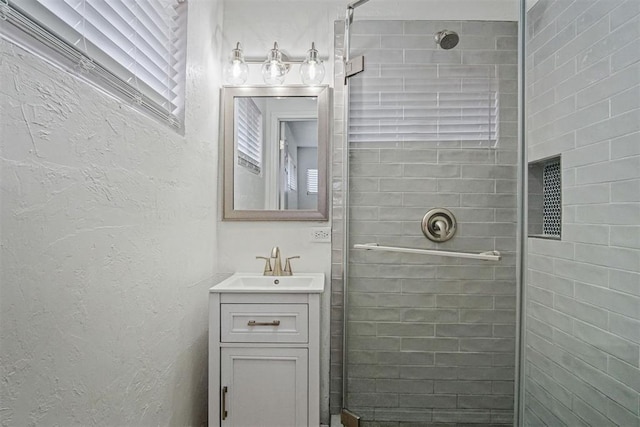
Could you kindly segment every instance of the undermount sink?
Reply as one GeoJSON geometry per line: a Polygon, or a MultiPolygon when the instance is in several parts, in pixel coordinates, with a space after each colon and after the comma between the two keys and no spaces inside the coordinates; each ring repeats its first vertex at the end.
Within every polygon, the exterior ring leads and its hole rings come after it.
{"type": "Polygon", "coordinates": [[[255,273],[236,273],[225,280],[210,288],[210,292],[219,293],[322,293],[324,290],[324,273],[296,273],[292,276],[266,276],[255,273]]]}

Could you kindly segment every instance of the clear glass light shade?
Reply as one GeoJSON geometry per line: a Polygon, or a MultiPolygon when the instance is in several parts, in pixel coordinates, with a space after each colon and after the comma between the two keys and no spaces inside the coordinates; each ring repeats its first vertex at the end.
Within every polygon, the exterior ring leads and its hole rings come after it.
{"type": "Polygon", "coordinates": [[[288,71],[288,67],[282,60],[282,55],[278,48],[277,43],[274,43],[274,47],[270,52],[266,60],[262,66],[262,74],[265,83],[269,85],[281,85],[284,81],[286,75],[288,71]]]}
{"type": "Polygon", "coordinates": [[[312,43],[312,48],[308,52],[305,60],[300,67],[300,75],[304,84],[309,85],[318,85],[322,83],[324,78],[325,72],[323,61],[318,56],[318,52],[315,48],[315,43],[312,43]]]}
{"type": "Polygon", "coordinates": [[[240,43],[237,43],[236,48],[232,50],[232,54],[230,60],[225,65],[224,71],[225,81],[230,84],[235,85],[243,85],[248,79],[249,68],[244,59],[240,43]]]}

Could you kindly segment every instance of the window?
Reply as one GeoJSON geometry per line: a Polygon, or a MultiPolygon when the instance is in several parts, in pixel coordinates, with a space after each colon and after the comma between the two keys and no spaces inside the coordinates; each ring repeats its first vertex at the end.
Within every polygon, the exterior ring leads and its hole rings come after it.
{"type": "Polygon", "coordinates": [[[307,169],[307,194],[317,194],[318,192],[318,170],[316,169],[307,169]]]}
{"type": "MultiPolygon", "coordinates": [[[[412,78],[406,77],[400,86],[390,85],[388,79],[364,75],[351,81],[349,133],[351,142],[387,142],[398,141],[423,142],[466,141],[466,146],[491,147],[496,145],[499,137],[498,133],[499,95],[497,88],[497,81],[490,76],[495,72],[495,66],[471,66],[461,65],[457,71],[458,75],[465,73],[473,74],[474,79],[464,79],[443,73],[442,77],[433,77],[425,70],[425,76],[412,78]]],[[[418,74],[419,68],[413,72],[418,74]]]]}
{"type": "Polygon", "coordinates": [[[235,116],[237,121],[236,132],[237,150],[238,164],[245,167],[255,174],[260,174],[262,167],[263,126],[262,114],[260,110],[252,99],[248,97],[237,97],[235,104],[235,116]]]}
{"type": "Polygon", "coordinates": [[[174,128],[181,130],[183,120],[186,32],[186,3],[182,0],[62,0],[0,0],[0,16],[13,25],[3,25],[0,35],[61,65],[68,70],[77,70],[79,75],[140,109],[160,118],[174,128]]]}

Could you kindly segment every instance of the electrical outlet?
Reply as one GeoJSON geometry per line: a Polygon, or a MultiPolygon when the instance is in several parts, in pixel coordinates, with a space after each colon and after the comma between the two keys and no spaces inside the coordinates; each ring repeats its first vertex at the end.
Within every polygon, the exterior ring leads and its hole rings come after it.
{"type": "Polygon", "coordinates": [[[320,243],[331,243],[331,227],[322,227],[320,228],[311,228],[309,236],[311,242],[320,243]]]}

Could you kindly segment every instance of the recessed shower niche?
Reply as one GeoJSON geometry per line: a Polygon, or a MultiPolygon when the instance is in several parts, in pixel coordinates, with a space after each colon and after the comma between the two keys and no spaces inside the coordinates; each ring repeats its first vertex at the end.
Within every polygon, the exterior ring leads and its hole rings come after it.
{"type": "Polygon", "coordinates": [[[528,206],[529,226],[528,233],[530,237],[561,239],[562,217],[562,205],[561,166],[560,156],[558,156],[529,163],[528,182],[528,206]]]}

